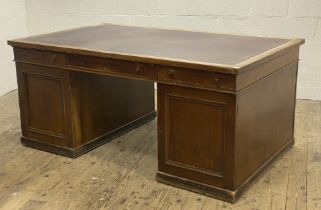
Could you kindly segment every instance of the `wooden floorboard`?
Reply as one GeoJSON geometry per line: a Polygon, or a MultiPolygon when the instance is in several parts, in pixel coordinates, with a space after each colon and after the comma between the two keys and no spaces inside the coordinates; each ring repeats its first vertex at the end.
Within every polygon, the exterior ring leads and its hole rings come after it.
{"type": "Polygon", "coordinates": [[[279,210],[284,209],[292,210],[299,209],[321,209],[321,101],[297,100],[295,131],[295,137],[296,141],[294,147],[273,164],[251,187],[237,203],[231,204],[218,200],[156,182],[155,176],[157,168],[157,150],[156,119],[76,159],[71,159],[22,146],[19,141],[20,133],[19,110],[16,90],[0,97],[0,209],[51,209],[73,209],[77,210],[88,209],[200,209],[208,210],[223,209],[275,209],[279,210]]]}

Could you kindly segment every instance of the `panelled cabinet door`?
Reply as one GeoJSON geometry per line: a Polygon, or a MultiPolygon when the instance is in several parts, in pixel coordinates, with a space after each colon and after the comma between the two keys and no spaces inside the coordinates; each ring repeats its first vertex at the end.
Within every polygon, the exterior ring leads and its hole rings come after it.
{"type": "Polygon", "coordinates": [[[19,97],[21,112],[21,122],[23,137],[30,138],[39,139],[46,142],[46,143],[61,146],[68,146],[72,145],[71,129],[70,108],[70,102],[69,92],[67,87],[68,79],[66,74],[63,70],[49,67],[27,64],[17,63],[17,73],[19,90],[19,97]]]}
{"type": "Polygon", "coordinates": [[[181,176],[192,180],[197,181],[224,186],[229,184],[229,178],[232,172],[231,166],[233,153],[232,151],[235,110],[234,111],[235,98],[233,94],[228,94],[169,85],[159,84],[158,91],[159,149],[159,171],[176,176],[181,176]]]}

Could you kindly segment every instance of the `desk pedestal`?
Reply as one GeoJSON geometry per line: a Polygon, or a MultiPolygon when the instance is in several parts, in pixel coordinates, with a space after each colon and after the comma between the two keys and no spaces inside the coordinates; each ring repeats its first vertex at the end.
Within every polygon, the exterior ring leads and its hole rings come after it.
{"type": "Polygon", "coordinates": [[[158,85],[158,152],[159,169],[157,179],[162,182],[229,201],[234,202],[252,181],[276,158],[294,142],[293,133],[297,63],[293,63],[283,68],[247,87],[234,93],[228,93],[162,84],[158,85]]]}
{"type": "Polygon", "coordinates": [[[16,63],[19,89],[19,93],[21,117],[22,133],[21,141],[25,145],[59,154],[71,157],[76,157],[156,117],[154,106],[154,83],[149,81],[133,80],[126,79],[66,70],[38,65],[30,64],[16,63]]]}

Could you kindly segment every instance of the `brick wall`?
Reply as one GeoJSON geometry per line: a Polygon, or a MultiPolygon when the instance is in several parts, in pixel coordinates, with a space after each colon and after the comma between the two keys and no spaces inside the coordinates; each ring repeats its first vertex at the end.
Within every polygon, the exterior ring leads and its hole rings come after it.
{"type": "Polygon", "coordinates": [[[321,99],[321,0],[80,0],[26,0],[27,23],[30,34],[37,34],[52,31],[80,26],[97,24],[106,22],[120,24],[184,29],[213,32],[278,37],[287,37],[289,38],[298,37],[306,39],[306,44],[302,47],[300,68],[298,82],[298,98],[321,99]]]}

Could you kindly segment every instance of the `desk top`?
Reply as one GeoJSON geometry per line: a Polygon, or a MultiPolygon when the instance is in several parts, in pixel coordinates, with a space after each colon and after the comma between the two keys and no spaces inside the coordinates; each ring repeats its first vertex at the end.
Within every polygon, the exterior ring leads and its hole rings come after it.
{"type": "Polygon", "coordinates": [[[283,51],[290,47],[299,45],[304,43],[304,39],[292,39],[270,38],[210,33],[176,30],[149,28],[103,24],[103,25],[84,27],[41,35],[7,41],[9,44],[15,47],[42,49],[70,53],[84,54],[142,62],[163,64],[176,66],[197,68],[211,70],[220,69],[220,72],[227,73],[238,73],[240,69],[246,66],[265,59],[278,52],[283,51]]]}

